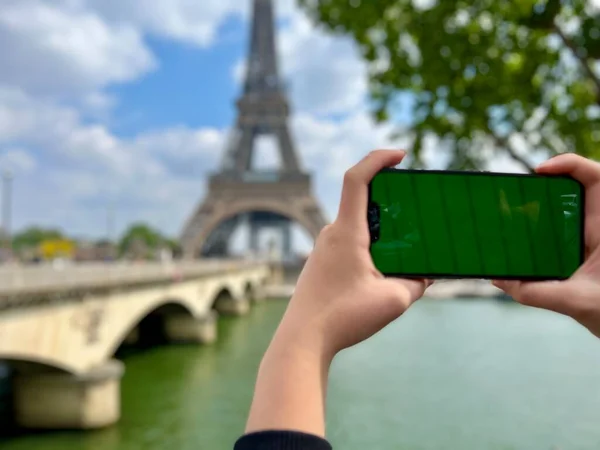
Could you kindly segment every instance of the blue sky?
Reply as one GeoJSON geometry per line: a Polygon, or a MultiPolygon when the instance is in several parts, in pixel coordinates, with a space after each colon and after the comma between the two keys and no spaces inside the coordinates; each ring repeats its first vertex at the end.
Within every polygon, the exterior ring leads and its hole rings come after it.
{"type": "MultiPolygon", "coordinates": [[[[3,0],[0,12],[0,169],[14,173],[13,230],[34,224],[58,227],[77,237],[100,238],[107,235],[107,211],[114,210],[115,236],[134,222],[146,222],[174,237],[179,235],[185,223],[205,194],[205,176],[218,168],[230,128],[235,118],[234,101],[238,98],[248,44],[250,0],[153,0],[151,9],[146,2],[135,0],[3,0]]],[[[391,125],[375,126],[367,109],[367,71],[352,42],[317,30],[292,0],[276,0],[281,75],[288,85],[293,111],[290,124],[304,168],[314,175],[314,190],[330,221],[335,218],[344,172],[372,149],[402,147],[406,142],[390,142],[391,125]]],[[[276,160],[268,148],[259,148],[261,159],[271,164],[276,160]]],[[[402,110],[398,118],[404,122],[410,117],[402,110]]],[[[430,145],[435,163],[435,143],[430,145]]]]}
{"type": "MultiPolygon", "coordinates": [[[[116,235],[133,222],[145,221],[175,237],[205,193],[205,176],[218,168],[230,127],[235,119],[234,101],[238,98],[248,44],[249,0],[205,0],[199,3],[182,0],[154,0],[152,10],[137,0],[4,0],[0,15],[0,169],[14,173],[13,230],[34,224],[57,227],[79,237],[100,238],[107,234],[107,211],[114,210],[116,235]]],[[[373,148],[391,147],[388,138],[391,128],[373,125],[366,107],[367,82],[365,69],[351,41],[317,31],[292,0],[277,0],[278,48],[283,79],[289,84],[293,111],[291,126],[304,167],[314,175],[315,193],[331,221],[336,215],[343,172],[373,148]]],[[[262,148],[261,160],[275,160],[268,148],[262,148]]]]}
{"type": "Polygon", "coordinates": [[[120,123],[115,123],[115,131],[123,136],[133,136],[141,130],[174,125],[185,124],[191,127],[226,127],[233,123],[235,112],[233,102],[238,92],[237,85],[231,74],[231,69],[245,54],[246,34],[246,24],[238,20],[230,20],[226,29],[231,32],[230,38],[208,48],[199,48],[163,39],[150,39],[148,45],[161,63],[161,68],[136,82],[114,87],[109,92],[121,100],[115,111],[115,116],[126,118],[120,123]]]}

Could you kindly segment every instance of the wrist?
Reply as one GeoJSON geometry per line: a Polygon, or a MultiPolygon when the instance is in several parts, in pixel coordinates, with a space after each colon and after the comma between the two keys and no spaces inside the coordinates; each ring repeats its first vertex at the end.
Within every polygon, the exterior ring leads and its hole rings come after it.
{"type": "Polygon", "coordinates": [[[318,375],[326,380],[329,374],[332,360],[327,354],[311,351],[305,348],[286,344],[280,340],[276,339],[271,344],[265,353],[261,362],[261,370],[267,370],[274,369],[288,373],[303,373],[308,376],[318,375]]]}
{"type": "Polygon", "coordinates": [[[300,323],[299,321],[285,315],[271,342],[265,356],[276,358],[282,358],[290,361],[317,364],[324,369],[328,370],[335,356],[336,352],[327,345],[319,326],[308,323],[300,323]]]}
{"type": "Polygon", "coordinates": [[[294,430],[325,437],[325,400],[331,359],[313,339],[309,339],[293,327],[288,326],[284,320],[275,335],[260,364],[253,403],[246,429],[246,433],[268,430],[294,430]]]}

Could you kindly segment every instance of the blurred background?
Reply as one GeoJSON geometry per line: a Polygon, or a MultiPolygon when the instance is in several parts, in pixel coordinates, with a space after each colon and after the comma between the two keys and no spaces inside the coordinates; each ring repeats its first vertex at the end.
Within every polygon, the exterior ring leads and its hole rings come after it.
{"type": "MultiPolygon", "coordinates": [[[[1,182],[0,331],[0,449],[229,448],[243,431],[257,367],[320,228],[336,217],[344,172],[373,148],[405,148],[411,153],[401,167],[526,173],[551,156],[569,151],[600,159],[600,2],[594,0],[444,1],[426,0],[119,0],[1,0],[0,5],[0,178],[1,182]]],[[[585,330],[564,317],[519,306],[484,283],[446,283],[374,339],[340,355],[333,367],[328,415],[330,438],[336,448],[463,449],[600,449],[600,344],[585,330]]]]}

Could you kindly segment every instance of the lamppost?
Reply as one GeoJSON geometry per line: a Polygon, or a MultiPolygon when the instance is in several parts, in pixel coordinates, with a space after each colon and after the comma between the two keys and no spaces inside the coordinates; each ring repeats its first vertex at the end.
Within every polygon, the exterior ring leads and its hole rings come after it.
{"type": "Polygon", "coordinates": [[[110,202],[107,208],[107,221],[106,226],[107,224],[106,233],[106,238],[108,242],[112,242],[113,236],[114,227],[115,209],[113,204],[111,203],[110,202]]]}
{"type": "Polygon", "coordinates": [[[12,196],[11,187],[13,176],[9,170],[5,170],[2,174],[2,226],[4,237],[3,248],[4,246],[4,256],[7,260],[11,258],[12,254],[10,222],[11,218],[11,204],[12,196]]]}
{"type": "Polygon", "coordinates": [[[104,252],[104,260],[113,262],[117,255],[113,255],[113,249],[115,248],[115,244],[113,241],[114,236],[115,214],[115,208],[113,202],[109,202],[107,207],[106,236],[106,248],[104,252]]]}

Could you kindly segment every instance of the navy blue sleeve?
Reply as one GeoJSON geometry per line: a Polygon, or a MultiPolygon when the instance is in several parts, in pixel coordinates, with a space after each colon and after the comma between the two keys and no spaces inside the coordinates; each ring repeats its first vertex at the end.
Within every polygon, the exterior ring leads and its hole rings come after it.
{"type": "Polygon", "coordinates": [[[293,431],[263,431],[246,435],[240,438],[235,445],[234,450],[332,450],[332,446],[325,440],[317,436],[293,431]]]}

